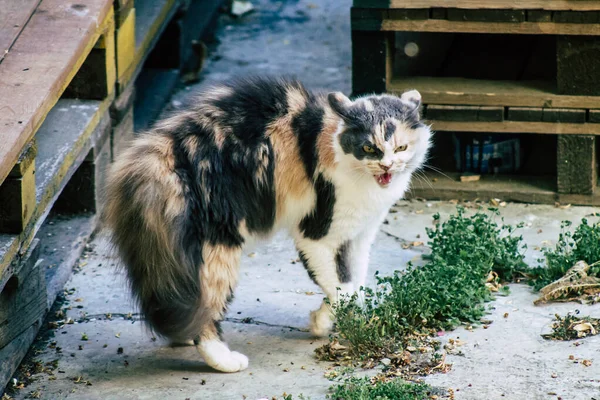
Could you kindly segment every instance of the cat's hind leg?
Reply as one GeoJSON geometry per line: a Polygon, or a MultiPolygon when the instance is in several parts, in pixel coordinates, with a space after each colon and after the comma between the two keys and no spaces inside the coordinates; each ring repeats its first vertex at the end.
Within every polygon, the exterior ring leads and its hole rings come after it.
{"type": "MultiPolygon", "coordinates": [[[[306,239],[297,240],[296,245],[299,252],[299,256],[309,275],[323,290],[330,303],[334,303],[338,300],[338,296],[353,293],[353,286],[350,277],[350,272],[345,265],[340,265],[339,253],[344,251],[342,247],[348,244],[343,244],[338,247],[333,248],[324,243],[306,239]]],[[[310,330],[316,336],[326,336],[330,331],[333,326],[333,316],[331,305],[324,300],[319,309],[312,311],[310,315],[310,330]]]]}
{"type": "Polygon", "coordinates": [[[232,247],[221,245],[212,245],[204,244],[203,249],[203,258],[204,262],[200,272],[201,292],[200,328],[197,349],[208,365],[217,370],[224,372],[238,372],[248,367],[248,358],[243,354],[230,350],[222,338],[220,326],[220,322],[224,317],[228,303],[231,298],[237,280],[241,249],[237,247],[232,247]]]}

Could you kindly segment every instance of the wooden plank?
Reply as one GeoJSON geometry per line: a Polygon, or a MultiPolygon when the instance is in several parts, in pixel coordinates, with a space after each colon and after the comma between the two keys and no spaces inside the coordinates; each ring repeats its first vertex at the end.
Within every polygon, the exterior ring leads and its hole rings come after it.
{"type": "Polygon", "coordinates": [[[49,111],[59,98],[101,35],[106,24],[111,21],[113,13],[112,0],[79,0],[75,1],[55,0],[44,0],[40,5],[0,66],[0,74],[5,82],[10,82],[14,84],[0,86],[0,144],[0,183],[4,180],[15,163],[24,145],[29,142],[49,111]]]}
{"type": "Polygon", "coordinates": [[[580,123],[582,124],[586,122],[586,110],[580,109],[569,109],[547,108],[543,108],[542,122],[550,122],[573,123],[580,123]]]}
{"type": "Polygon", "coordinates": [[[504,116],[504,107],[478,106],[459,106],[437,105],[428,105],[426,112],[426,117],[428,120],[441,121],[469,121],[473,122],[480,121],[502,121],[504,116]]]}
{"type": "Polygon", "coordinates": [[[443,121],[433,120],[432,124],[434,131],[463,132],[479,132],[502,133],[529,133],[559,135],[600,135],[600,124],[584,123],[561,123],[539,122],[512,121],[508,120],[501,122],[456,121],[443,121]]]}
{"type": "Polygon", "coordinates": [[[559,135],[557,141],[557,188],[559,193],[572,194],[593,194],[597,185],[597,175],[596,140],[596,136],[559,135]]]}
{"type": "Polygon", "coordinates": [[[119,81],[125,84],[127,80],[127,72],[131,69],[135,59],[135,20],[136,12],[135,8],[131,8],[116,32],[116,58],[117,76],[119,81]]]}
{"type": "MultiPolygon", "coordinates": [[[[525,10],[504,10],[506,9],[498,10],[473,10],[454,8],[449,8],[447,11],[447,19],[451,21],[467,21],[490,22],[509,22],[513,23],[525,21],[525,10]]],[[[390,19],[393,19],[390,13],[390,19]]]]}
{"type": "MultiPolygon", "coordinates": [[[[557,201],[557,194],[555,190],[555,177],[549,177],[494,175],[482,175],[480,181],[470,182],[460,182],[460,173],[447,173],[443,176],[433,173],[425,173],[424,181],[414,180],[411,184],[411,189],[407,192],[408,198],[419,197],[434,200],[474,200],[487,201],[494,198],[510,201],[530,203],[553,204],[557,201]]],[[[600,198],[588,199],[590,203],[594,202],[600,205],[600,198]]]]}
{"type": "Polygon", "coordinates": [[[600,95],[600,62],[598,56],[600,53],[600,38],[596,37],[583,37],[559,36],[557,39],[557,79],[558,93],[572,95],[577,95],[596,96],[600,95]]]}
{"type": "Polygon", "coordinates": [[[36,158],[36,205],[33,211],[29,224],[21,234],[17,235],[0,234],[0,285],[2,285],[11,273],[13,267],[11,263],[18,258],[20,249],[27,248],[36,233],[61,192],[77,168],[83,161],[91,148],[99,139],[104,130],[98,128],[101,120],[106,119],[110,125],[108,110],[112,98],[103,101],[64,99],[60,100],[50,113],[36,134],[36,138],[38,145],[38,154],[36,158]]]}
{"type": "Polygon", "coordinates": [[[40,251],[39,239],[35,239],[23,260],[15,272],[0,291],[0,350],[44,316],[47,304],[46,289],[44,269],[38,260],[40,251]]]}
{"type": "Polygon", "coordinates": [[[0,350],[0,387],[4,387],[8,384],[14,373],[27,353],[37,334],[43,320],[38,321],[15,339],[8,345],[0,350]]]}
{"type": "Polygon", "coordinates": [[[6,54],[11,50],[12,46],[26,25],[29,19],[41,0],[23,0],[19,1],[11,0],[0,0],[0,10],[3,10],[0,14],[0,64],[6,54]]]}
{"type": "Polygon", "coordinates": [[[535,122],[542,122],[543,111],[544,109],[540,107],[508,107],[508,120],[514,121],[535,122]]]}
{"type": "Polygon", "coordinates": [[[577,10],[581,11],[600,10],[600,2],[593,0],[495,0],[491,1],[481,0],[354,0],[353,4],[355,7],[372,8],[445,8],[484,9],[530,9],[553,10],[577,10]]]}
{"type": "Polygon", "coordinates": [[[384,19],[381,23],[381,31],[435,32],[458,33],[494,33],[540,35],[581,35],[596,36],[600,35],[600,24],[588,24],[566,23],[561,24],[541,22],[481,22],[459,21],[452,21],[436,19],[422,20],[400,20],[384,19]]]}
{"type": "Polygon", "coordinates": [[[508,201],[544,204],[553,204],[557,202],[564,204],[600,206],[600,197],[598,189],[591,195],[569,194],[556,193],[555,177],[517,176],[508,176],[504,175],[492,176],[482,176],[479,182],[459,182],[459,173],[447,173],[452,179],[438,175],[427,173],[424,178],[427,183],[414,180],[410,191],[407,191],[407,198],[425,198],[433,200],[488,201],[493,198],[508,201]]]}
{"type": "Polygon", "coordinates": [[[416,77],[408,77],[404,78],[395,78],[388,83],[387,90],[398,94],[408,89],[418,89],[422,96],[424,104],[437,104],[503,106],[530,107],[583,108],[598,108],[598,97],[592,96],[558,95],[554,84],[550,82],[534,81],[504,81],[480,80],[460,78],[416,77]]]}

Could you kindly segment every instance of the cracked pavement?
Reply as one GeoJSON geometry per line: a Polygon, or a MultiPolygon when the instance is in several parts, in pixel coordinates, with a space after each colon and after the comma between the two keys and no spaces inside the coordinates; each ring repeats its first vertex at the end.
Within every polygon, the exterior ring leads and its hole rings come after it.
{"type": "MultiPolygon", "coordinates": [[[[59,360],[54,379],[40,373],[33,384],[22,390],[16,398],[24,398],[32,391],[39,389],[44,399],[248,399],[281,398],[284,392],[323,400],[331,383],[323,375],[333,364],[314,359],[314,350],[326,341],[311,337],[307,330],[309,311],[319,306],[323,294],[309,278],[297,258],[292,241],[281,233],[270,241],[244,252],[240,273],[240,283],[223,326],[225,337],[231,348],[250,356],[250,367],[246,370],[232,375],[214,372],[203,363],[194,347],[172,347],[146,330],[129,295],[123,274],[116,267],[104,237],[98,236],[92,241],[66,286],[65,317],[75,321],[53,331],[55,336],[45,343],[38,341],[44,348],[36,357],[44,363],[59,360]]],[[[527,286],[512,284],[510,295],[490,303],[489,328],[461,329],[440,336],[442,343],[451,338],[466,342],[461,348],[462,355],[448,355],[447,361],[453,365],[450,373],[430,375],[425,381],[437,387],[455,389],[455,399],[594,399],[600,394],[600,335],[575,342],[555,342],[543,340],[541,334],[549,331],[554,313],[565,313],[578,307],[584,314],[600,317],[600,306],[585,306],[569,303],[533,306],[536,296],[527,286]],[[576,360],[587,359],[593,361],[590,367],[568,360],[571,354],[576,360]]],[[[426,242],[425,228],[432,225],[434,214],[439,212],[444,220],[456,207],[448,202],[401,201],[393,208],[376,241],[372,254],[369,285],[373,286],[375,270],[386,276],[411,261],[418,263],[429,248],[416,242],[426,242]]],[[[521,232],[528,246],[527,261],[534,264],[539,255],[538,246],[545,242],[551,244],[558,238],[561,219],[577,220],[596,211],[592,208],[574,207],[563,210],[548,206],[508,204],[501,212],[508,223],[526,222],[521,232]]]]}

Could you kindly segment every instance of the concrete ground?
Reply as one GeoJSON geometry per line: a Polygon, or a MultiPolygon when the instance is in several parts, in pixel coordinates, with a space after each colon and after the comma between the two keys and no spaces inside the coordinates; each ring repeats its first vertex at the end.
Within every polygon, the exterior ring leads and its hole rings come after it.
{"type": "MultiPolygon", "coordinates": [[[[223,328],[230,347],[251,357],[249,370],[234,374],[216,373],[205,365],[193,347],[172,348],[146,331],[140,321],[121,273],[115,267],[119,260],[112,258],[103,235],[99,235],[91,243],[66,287],[66,313],[76,322],[53,331],[48,341],[38,340],[40,351],[35,357],[45,363],[57,360],[54,381],[44,374],[37,375],[35,382],[17,393],[16,398],[25,398],[32,392],[44,399],[253,399],[281,397],[284,392],[323,400],[331,383],[324,376],[331,363],[315,361],[314,350],[326,341],[312,339],[307,330],[309,311],[319,306],[323,293],[311,282],[298,260],[291,241],[283,234],[245,253],[241,268],[241,280],[223,328]]],[[[583,339],[578,347],[572,342],[548,342],[539,335],[549,330],[554,313],[563,313],[578,308],[585,314],[600,317],[600,306],[565,304],[533,306],[534,295],[526,285],[511,285],[511,294],[492,303],[490,328],[449,332],[440,339],[459,338],[464,342],[461,355],[449,355],[447,361],[453,365],[449,373],[428,376],[425,380],[436,387],[454,389],[456,399],[600,399],[600,336],[583,339]],[[589,368],[568,358],[592,360],[589,368]]],[[[213,51],[204,72],[205,80],[197,86],[186,88],[174,96],[172,107],[177,108],[189,100],[189,94],[210,81],[251,73],[293,73],[313,87],[350,92],[350,61],[349,0],[337,1],[322,0],[280,1],[254,0],[257,11],[236,21],[223,16],[217,35],[220,43],[213,51]]],[[[425,239],[425,228],[432,225],[432,214],[439,212],[445,219],[456,207],[448,202],[400,201],[383,226],[372,252],[371,273],[391,274],[411,260],[419,261],[427,246],[403,249],[403,244],[425,239]]],[[[536,247],[557,241],[561,219],[576,221],[596,210],[583,207],[561,209],[550,206],[508,204],[501,212],[509,223],[527,222],[522,232],[529,247],[527,258],[533,265],[540,254],[536,247]]]]}

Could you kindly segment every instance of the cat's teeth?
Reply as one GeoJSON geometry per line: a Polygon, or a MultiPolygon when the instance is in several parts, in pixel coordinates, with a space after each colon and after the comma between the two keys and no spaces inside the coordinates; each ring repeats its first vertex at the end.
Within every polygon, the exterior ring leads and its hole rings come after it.
{"type": "Polygon", "coordinates": [[[381,174],[376,176],[376,179],[379,185],[384,187],[390,184],[392,180],[392,176],[391,174],[386,172],[386,173],[381,174]]]}

